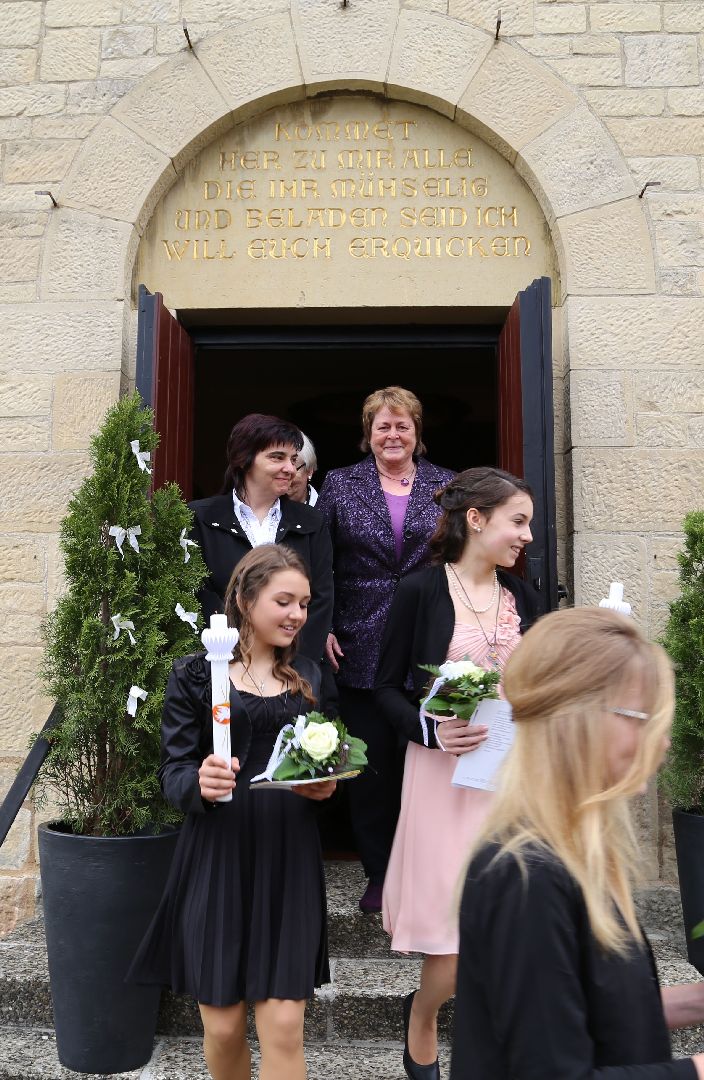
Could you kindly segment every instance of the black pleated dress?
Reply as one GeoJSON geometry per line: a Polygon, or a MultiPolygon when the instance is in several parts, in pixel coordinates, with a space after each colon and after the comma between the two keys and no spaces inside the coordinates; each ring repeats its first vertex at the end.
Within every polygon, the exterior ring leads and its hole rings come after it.
{"type": "MultiPolygon", "coordinates": [[[[265,698],[230,690],[233,756],[239,756],[241,768],[231,802],[210,807],[201,800],[196,769],[211,750],[210,667],[201,656],[176,662],[166,695],[163,730],[162,786],[170,801],[189,811],[181,832],[163,899],[129,972],[130,981],[164,984],[207,1005],[223,1006],[272,998],[301,1000],[312,997],[314,988],[329,980],[324,872],[313,803],[289,791],[249,790],[249,780],[266,768],[279,729],[310,709],[303,698],[287,694],[265,698]]],[[[303,675],[315,685],[315,665],[300,656],[295,663],[303,675]]]]}

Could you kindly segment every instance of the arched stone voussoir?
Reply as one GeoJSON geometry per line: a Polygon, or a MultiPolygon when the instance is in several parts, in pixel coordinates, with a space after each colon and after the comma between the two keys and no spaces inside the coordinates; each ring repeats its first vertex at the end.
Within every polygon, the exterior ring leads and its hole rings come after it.
{"type": "Polygon", "coordinates": [[[323,90],[367,89],[376,92],[384,92],[399,8],[399,0],[353,0],[346,8],[337,0],[292,0],[291,13],[305,82],[309,93],[313,94],[323,90]]]}
{"type": "Polygon", "coordinates": [[[224,95],[215,85],[194,52],[187,48],[168,60],[144,79],[114,107],[111,114],[147,142],[170,157],[178,171],[193,156],[232,124],[232,111],[224,95]],[[184,144],[184,133],[196,133],[184,144]]]}
{"type": "Polygon", "coordinates": [[[609,295],[646,294],[656,292],[656,279],[652,243],[642,203],[634,196],[558,218],[554,223],[551,232],[562,270],[563,293],[567,295],[609,295]]]}
{"type": "Polygon", "coordinates": [[[95,212],[100,215],[134,224],[140,235],[160,198],[173,183],[177,175],[170,157],[146,142],[112,116],[107,116],[93,131],[82,146],[60,188],[58,198],[60,205],[95,212]]]}
{"type": "Polygon", "coordinates": [[[47,300],[124,300],[139,241],[139,235],[133,225],[127,222],[61,206],[52,215],[47,232],[44,258],[40,283],[40,298],[47,300]]]}
{"type": "Polygon", "coordinates": [[[629,197],[636,193],[634,181],[621,152],[603,125],[586,106],[580,105],[522,148],[516,160],[516,169],[531,186],[550,224],[559,217],[629,197]]]}
{"type": "Polygon", "coordinates": [[[223,97],[234,116],[234,121],[242,121],[275,105],[301,99],[305,96],[304,81],[289,12],[281,12],[266,17],[234,24],[221,33],[206,39],[197,48],[198,60],[223,97]]]}
{"type": "Polygon", "coordinates": [[[510,161],[514,161],[518,150],[548,128],[555,120],[573,110],[579,102],[577,95],[546,67],[515,46],[500,42],[493,42],[488,54],[469,84],[458,104],[456,119],[478,134],[510,161]]]}
{"type": "Polygon", "coordinates": [[[430,12],[405,9],[400,14],[396,31],[387,81],[387,93],[390,98],[398,97],[428,106],[453,119],[458,101],[492,46],[491,36],[467,24],[430,12]]]}

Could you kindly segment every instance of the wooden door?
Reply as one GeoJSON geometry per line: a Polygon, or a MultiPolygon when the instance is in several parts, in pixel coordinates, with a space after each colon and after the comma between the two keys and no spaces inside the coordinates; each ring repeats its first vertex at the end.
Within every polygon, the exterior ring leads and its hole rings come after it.
{"type": "Polygon", "coordinates": [[[533,543],[526,549],[524,575],[538,591],[542,612],[556,608],[558,603],[555,503],[550,278],[542,277],[518,294],[499,336],[498,349],[498,425],[499,466],[527,480],[534,493],[533,543]]]}
{"type": "Polygon", "coordinates": [[[136,387],[145,403],[155,410],[155,429],[160,433],[160,442],[154,456],[153,485],[155,489],[169,482],[177,482],[185,499],[192,498],[194,385],[194,348],[189,334],[166,308],[161,293],[150,294],[144,285],[139,286],[139,300],[136,387]]]}

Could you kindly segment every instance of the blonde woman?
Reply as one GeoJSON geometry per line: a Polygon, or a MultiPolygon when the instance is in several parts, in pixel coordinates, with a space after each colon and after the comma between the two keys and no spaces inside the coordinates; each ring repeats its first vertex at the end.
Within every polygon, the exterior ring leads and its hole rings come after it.
{"type": "Polygon", "coordinates": [[[505,666],[504,690],[514,709],[516,737],[493,808],[473,850],[462,897],[452,1080],[681,1080],[704,1079],[704,1054],[673,1061],[667,1029],[701,1022],[704,1018],[704,984],[660,989],[651,951],[637,921],[632,894],[638,853],[627,799],[643,791],[667,749],[673,706],[673,676],[664,650],[646,640],[633,622],[616,613],[596,608],[557,611],[537,622],[505,666]]]}

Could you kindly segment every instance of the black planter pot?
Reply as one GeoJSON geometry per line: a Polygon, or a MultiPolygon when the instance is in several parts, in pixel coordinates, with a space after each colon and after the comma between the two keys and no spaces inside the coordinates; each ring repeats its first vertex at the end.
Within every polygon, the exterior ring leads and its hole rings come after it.
{"type": "Polygon", "coordinates": [[[673,822],[680,891],[686,938],[687,955],[690,962],[700,973],[704,974],[704,938],[692,940],[691,935],[692,928],[704,920],[704,815],[675,810],[673,814],[673,822]]]}
{"type": "Polygon", "coordinates": [[[124,981],[129,965],[159,903],[178,835],[177,829],[157,835],[111,838],[97,838],[70,834],[54,823],[39,826],[39,849],[50,981],[59,1061],[74,1071],[101,1074],[130,1071],[146,1064],[151,1057],[161,988],[129,985],[124,981]]]}

